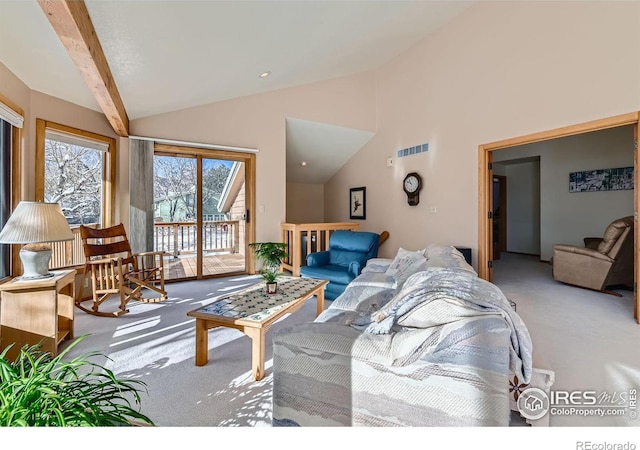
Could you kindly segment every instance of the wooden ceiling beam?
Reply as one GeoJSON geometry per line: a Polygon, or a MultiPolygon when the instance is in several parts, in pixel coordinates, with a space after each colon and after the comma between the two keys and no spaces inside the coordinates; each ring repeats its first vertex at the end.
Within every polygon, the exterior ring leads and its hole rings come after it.
{"type": "Polygon", "coordinates": [[[129,136],[129,120],[125,108],[88,12],[86,5],[83,0],[37,0],[40,6],[77,67],[80,71],[87,85],[116,133],[120,136],[129,136]]]}

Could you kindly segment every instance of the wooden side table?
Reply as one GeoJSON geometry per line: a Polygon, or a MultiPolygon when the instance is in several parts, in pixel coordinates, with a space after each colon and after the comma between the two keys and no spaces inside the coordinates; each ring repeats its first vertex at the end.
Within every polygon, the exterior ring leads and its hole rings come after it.
{"type": "Polygon", "coordinates": [[[67,339],[74,339],[74,327],[75,270],[53,271],[54,276],[45,279],[33,280],[23,280],[15,279],[0,285],[0,350],[12,343],[16,342],[6,356],[11,359],[15,359],[23,345],[33,345],[41,343],[41,350],[49,352],[53,355],[57,356],[59,343],[67,339]]]}

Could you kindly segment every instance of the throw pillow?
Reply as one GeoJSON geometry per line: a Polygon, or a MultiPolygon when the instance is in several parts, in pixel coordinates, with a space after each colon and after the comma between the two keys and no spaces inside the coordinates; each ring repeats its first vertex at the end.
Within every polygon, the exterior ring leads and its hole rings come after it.
{"type": "Polygon", "coordinates": [[[424,254],[427,260],[424,267],[433,268],[444,268],[461,269],[467,272],[478,275],[473,267],[467,263],[462,253],[452,246],[446,246],[431,244],[424,249],[424,254]]]}
{"type": "Polygon", "coordinates": [[[452,254],[457,254],[464,258],[461,252],[458,251],[455,247],[447,245],[430,244],[423,250],[425,258],[429,259],[434,257],[451,255],[452,254]]]}
{"type": "Polygon", "coordinates": [[[392,259],[380,258],[372,258],[367,261],[366,266],[362,269],[362,273],[372,272],[381,273],[385,273],[389,266],[393,261],[392,259]]]}
{"type": "Polygon", "coordinates": [[[424,269],[424,265],[426,259],[421,251],[411,251],[400,248],[396,256],[393,261],[386,270],[385,274],[391,276],[396,280],[398,289],[405,282],[408,277],[417,272],[424,269]]]}

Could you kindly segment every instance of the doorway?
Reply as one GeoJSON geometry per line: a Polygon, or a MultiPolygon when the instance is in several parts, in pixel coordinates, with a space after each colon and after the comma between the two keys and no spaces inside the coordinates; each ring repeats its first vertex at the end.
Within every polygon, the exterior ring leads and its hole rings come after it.
{"type": "MultiPolygon", "coordinates": [[[[634,185],[638,187],[637,151],[638,125],[640,114],[635,112],[613,117],[519,137],[481,145],[479,147],[479,218],[478,273],[482,278],[492,281],[493,277],[492,265],[494,249],[493,240],[493,226],[490,213],[493,208],[493,198],[492,194],[493,180],[493,152],[515,146],[538,142],[590,132],[628,125],[632,125],[634,130],[634,138],[636,151],[634,153],[634,185]]],[[[637,220],[636,218],[634,256],[634,274],[637,286],[638,275],[640,270],[640,257],[637,220]]],[[[639,300],[636,289],[634,289],[634,316],[637,322],[640,323],[639,311],[639,300]]],[[[637,219],[638,203],[637,189],[634,189],[634,214],[637,219]]]]}
{"type": "Polygon", "coordinates": [[[195,279],[251,273],[253,269],[247,244],[253,239],[254,227],[251,219],[254,200],[255,155],[159,144],[154,144],[154,248],[165,252],[165,280],[172,281],[195,279]]]}

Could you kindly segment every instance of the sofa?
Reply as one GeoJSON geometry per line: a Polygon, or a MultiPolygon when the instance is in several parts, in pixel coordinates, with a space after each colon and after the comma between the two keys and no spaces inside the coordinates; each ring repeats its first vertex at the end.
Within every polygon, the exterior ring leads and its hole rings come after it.
{"type": "Polygon", "coordinates": [[[301,267],[300,274],[304,277],[330,280],[325,289],[325,299],[333,300],[343,293],[347,285],[360,274],[369,259],[377,257],[379,245],[380,235],[376,233],[359,231],[341,230],[335,230],[329,238],[329,249],[325,251],[314,252],[307,255],[306,266],[301,267]]]}
{"type": "Polygon", "coordinates": [[[568,284],[585,288],[602,291],[611,286],[624,286],[633,289],[634,283],[634,216],[628,216],[613,221],[606,228],[602,237],[584,237],[584,246],[579,246],[560,244],[555,244],[553,248],[552,267],[553,279],[568,284]]]}
{"type": "MultiPolygon", "coordinates": [[[[521,390],[533,379],[532,344],[527,328],[498,287],[480,278],[455,247],[432,245],[418,251],[399,250],[394,259],[373,258],[369,260],[359,276],[313,322],[288,326],[278,331],[273,340],[273,426],[504,426],[510,423],[510,411],[521,390]]],[[[547,376],[543,388],[548,390],[553,379],[547,376]]]]}

